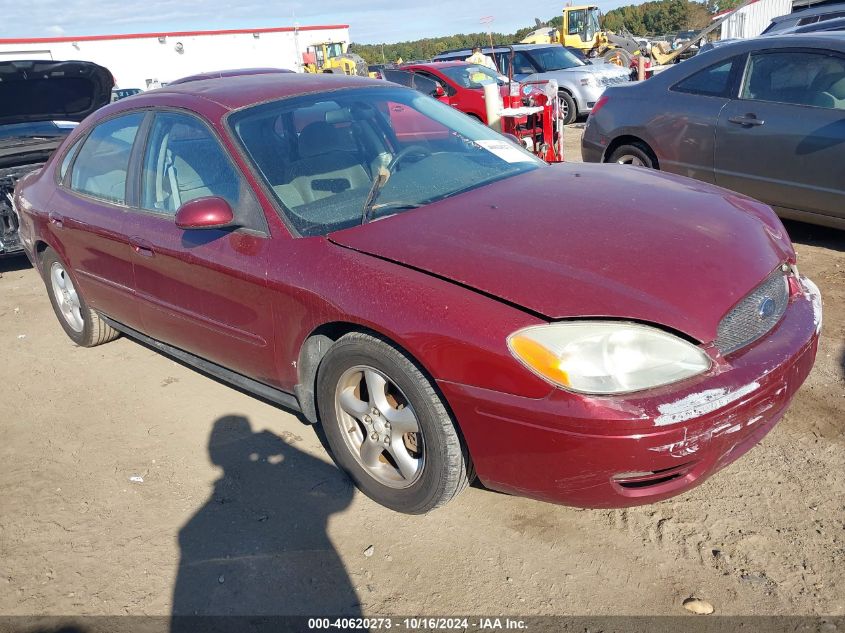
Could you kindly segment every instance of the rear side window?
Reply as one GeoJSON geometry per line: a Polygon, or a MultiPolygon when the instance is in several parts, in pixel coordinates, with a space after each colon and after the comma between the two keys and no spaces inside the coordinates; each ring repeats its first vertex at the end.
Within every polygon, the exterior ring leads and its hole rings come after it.
{"type": "Polygon", "coordinates": [[[103,200],[125,205],[127,174],[130,156],[137,131],[144,117],[144,113],[133,113],[108,120],[96,126],[86,139],[73,164],[71,179],[71,189],[103,200]]]}
{"type": "Polygon", "coordinates": [[[676,91],[707,96],[728,97],[730,88],[732,73],[736,58],[715,64],[695,73],[675,84],[672,89],[676,91]]]}
{"type": "Polygon", "coordinates": [[[82,139],[78,139],[65,155],[60,166],[59,173],[59,180],[63,183],[69,167],[81,144],[82,139]]]}
{"type": "Polygon", "coordinates": [[[787,104],[811,106],[841,110],[845,110],[845,58],[823,53],[800,51],[784,51],[780,52],[751,54],[740,98],[745,99],[787,104]]]}

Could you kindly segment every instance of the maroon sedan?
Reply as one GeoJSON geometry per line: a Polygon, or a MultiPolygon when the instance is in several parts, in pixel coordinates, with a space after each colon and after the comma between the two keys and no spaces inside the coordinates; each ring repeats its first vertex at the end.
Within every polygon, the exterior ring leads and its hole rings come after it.
{"type": "Polygon", "coordinates": [[[572,505],[608,508],[653,502],[688,490],[750,449],[777,423],[813,365],[821,321],[821,297],[813,284],[797,273],[794,250],[779,220],[768,207],[746,197],[677,176],[613,166],[547,165],[482,125],[420,92],[368,79],[330,75],[270,74],[200,80],[158,90],[104,107],[80,125],[40,171],[22,180],[15,196],[25,250],[42,275],[63,330],[80,346],[94,346],[126,333],[203,370],[302,413],[310,421],[321,424],[335,460],[368,496],[391,508],[412,514],[431,510],[456,496],[476,474],[490,488],[572,505]]]}

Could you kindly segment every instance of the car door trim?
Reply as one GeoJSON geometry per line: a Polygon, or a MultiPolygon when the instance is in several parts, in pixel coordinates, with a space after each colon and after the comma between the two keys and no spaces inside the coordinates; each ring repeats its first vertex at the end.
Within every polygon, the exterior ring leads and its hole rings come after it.
{"type": "Polygon", "coordinates": [[[198,312],[190,311],[160,299],[145,292],[141,292],[136,289],[135,294],[137,298],[147,302],[150,307],[165,313],[171,317],[183,320],[193,325],[197,325],[213,332],[227,336],[258,347],[267,347],[267,340],[263,337],[241,329],[214,320],[198,312]]]}
{"type": "Polygon", "coordinates": [[[241,389],[266,400],[297,412],[301,412],[302,408],[296,396],[290,393],[276,388],[228,369],[201,357],[148,336],[106,316],[101,315],[104,321],[117,330],[134,339],[162,353],[223,381],[237,388],[241,389]]]}

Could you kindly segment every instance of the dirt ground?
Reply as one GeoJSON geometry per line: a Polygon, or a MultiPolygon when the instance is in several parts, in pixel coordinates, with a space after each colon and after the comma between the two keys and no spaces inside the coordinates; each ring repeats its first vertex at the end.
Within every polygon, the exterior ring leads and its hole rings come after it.
{"type": "MultiPolygon", "coordinates": [[[[350,487],[331,463],[313,430],[293,415],[220,384],[126,338],[95,349],[76,348],[59,328],[38,275],[21,261],[0,261],[0,386],[0,615],[46,614],[297,613],[340,611],[369,615],[522,614],[684,614],[681,602],[692,595],[712,602],[718,614],[788,614],[845,615],[845,237],[845,233],[790,222],[802,272],[816,281],[824,296],[824,329],[817,365],[783,421],[750,454],[690,493],[655,505],[620,511],[579,510],[498,494],[474,486],[449,505],[425,517],[408,517],[383,509],[350,487]]],[[[570,128],[568,160],[576,160],[580,128],[570,128]]]]}

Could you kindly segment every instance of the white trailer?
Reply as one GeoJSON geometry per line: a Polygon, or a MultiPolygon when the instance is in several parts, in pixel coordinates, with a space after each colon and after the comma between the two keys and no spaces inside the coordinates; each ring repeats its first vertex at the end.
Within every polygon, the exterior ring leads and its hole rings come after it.
{"type": "Polygon", "coordinates": [[[349,25],[311,25],[304,26],[205,31],[194,31],[61,37],[0,39],[0,60],[27,59],[78,60],[94,62],[110,69],[117,88],[153,88],[181,77],[202,72],[255,67],[274,67],[302,71],[302,55],[309,45],[322,42],[349,42],[349,25]]]}

